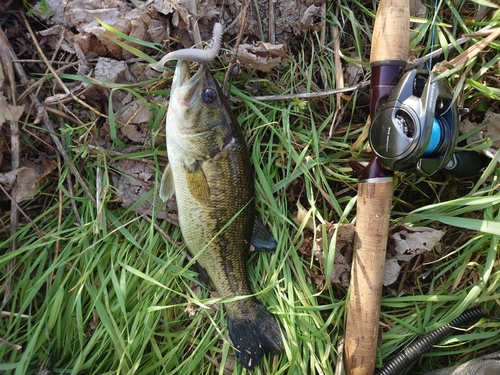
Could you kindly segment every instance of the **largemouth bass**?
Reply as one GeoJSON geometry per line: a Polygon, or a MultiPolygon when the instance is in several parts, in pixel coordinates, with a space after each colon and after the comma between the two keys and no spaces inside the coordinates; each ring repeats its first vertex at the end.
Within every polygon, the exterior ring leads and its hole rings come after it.
{"type": "Polygon", "coordinates": [[[174,74],[166,124],[167,148],[169,163],[162,178],[160,197],[166,201],[175,191],[180,225],[185,243],[210,278],[223,299],[240,296],[249,297],[223,303],[228,316],[228,328],[230,337],[236,350],[236,357],[245,368],[253,369],[266,353],[281,354],[284,350],[280,328],[274,317],[252,295],[245,264],[249,250],[255,218],[254,187],[249,155],[243,134],[219,86],[205,65],[201,65],[198,71],[191,77],[189,62],[179,60],[174,74]]]}

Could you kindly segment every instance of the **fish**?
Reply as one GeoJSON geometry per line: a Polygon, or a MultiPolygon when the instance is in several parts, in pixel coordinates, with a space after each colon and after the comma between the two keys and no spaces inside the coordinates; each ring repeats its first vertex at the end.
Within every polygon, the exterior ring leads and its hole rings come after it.
{"type": "Polygon", "coordinates": [[[166,131],[168,164],[162,177],[160,188],[160,196],[165,202],[175,193],[178,209],[179,223],[184,241],[188,249],[209,277],[222,299],[240,297],[223,303],[228,318],[227,326],[237,359],[246,369],[253,369],[267,353],[277,355],[284,352],[284,334],[275,318],[252,294],[246,268],[255,222],[254,179],[244,135],[218,83],[214,78],[206,64],[201,64],[191,77],[189,61],[178,60],[173,78],[166,120],[166,131]]]}

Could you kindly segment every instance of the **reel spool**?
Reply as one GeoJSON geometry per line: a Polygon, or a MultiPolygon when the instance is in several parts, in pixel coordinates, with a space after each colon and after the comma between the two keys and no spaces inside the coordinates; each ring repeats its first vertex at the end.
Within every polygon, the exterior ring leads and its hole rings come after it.
{"type": "Polygon", "coordinates": [[[453,100],[451,88],[447,80],[436,81],[437,73],[424,70],[412,70],[405,74],[373,118],[369,133],[369,141],[373,151],[386,169],[402,171],[417,171],[421,174],[427,176],[431,175],[448,164],[453,155],[456,145],[458,133],[458,121],[459,111],[453,100]]]}

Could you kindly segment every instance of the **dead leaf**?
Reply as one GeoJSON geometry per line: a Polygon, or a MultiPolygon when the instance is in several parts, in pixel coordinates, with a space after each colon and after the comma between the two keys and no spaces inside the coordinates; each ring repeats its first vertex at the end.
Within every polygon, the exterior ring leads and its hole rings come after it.
{"type": "Polygon", "coordinates": [[[487,112],[481,124],[473,122],[466,118],[459,125],[459,129],[462,134],[464,134],[478,128],[482,128],[482,131],[478,131],[467,138],[467,145],[481,141],[485,141],[489,138],[491,145],[480,151],[490,158],[493,158],[495,154],[500,148],[500,114],[493,112],[487,112]]]}
{"type": "Polygon", "coordinates": [[[96,79],[106,82],[113,83],[127,83],[133,80],[128,70],[127,64],[123,61],[119,61],[114,59],[108,58],[100,57],[97,62],[94,75],[96,79]]]}
{"type": "Polygon", "coordinates": [[[252,44],[243,44],[238,47],[238,59],[242,64],[264,72],[268,72],[282,61],[291,61],[290,57],[286,54],[287,45],[285,44],[273,45],[269,43],[259,42],[254,45],[252,44]]]}
{"type": "Polygon", "coordinates": [[[4,173],[0,173],[0,183],[4,184],[5,185],[6,185],[7,190],[8,188],[9,190],[14,183],[16,179],[17,174],[18,174],[21,168],[16,170],[15,170],[4,173]]]}
{"type": "Polygon", "coordinates": [[[420,18],[424,18],[426,17],[427,7],[425,4],[423,4],[422,0],[410,0],[410,12],[411,16],[420,18]]]}
{"type": "Polygon", "coordinates": [[[29,163],[29,166],[23,166],[17,169],[4,173],[0,173],[0,181],[9,192],[15,182],[17,186],[16,202],[19,203],[23,201],[32,199],[36,196],[37,190],[45,181],[45,177],[57,168],[57,162],[52,159],[43,159],[42,164],[38,163],[29,163]]]}
{"type": "Polygon", "coordinates": [[[7,98],[4,96],[2,91],[0,91],[0,126],[3,125],[7,121],[18,121],[22,114],[24,109],[24,105],[18,106],[11,105],[7,102],[7,98]]]}
{"type": "Polygon", "coordinates": [[[321,18],[322,12],[322,8],[314,5],[310,5],[305,11],[300,19],[300,26],[303,28],[307,28],[311,29],[315,31],[319,31],[322,26],[321,18]],[[314,21],[319,19],[320,21],[316,22],[314,21]]]}
{"type": "Polygon", "coordinates": [[[407,262],[417,255],[427,251],[431,251],[438,241],[439,242],[444,234],[444,232],[436,229],[425,227],[410,227],[402,225],[398,225],[389,229],[389,234],[386,258],[385,272],[384,277],[384,286],[390,285],[396,281],[403,266],[407,262]]]}
{"type": "Polygon", "coordinates": [[[150,168],[148,164],[142,161],[129,159],[123,159],[111,164],[112,166],[122,173],[113,176],[113,184],[122,202],[122,205],[127,208],[134,206],[134,212],[140,215],[145,214],[152,217],[153,208],[155,211],[155,217],[167,220],[179,226],[176,210],[176,204],[174,199],[171,199],[164,204],[159,197],[156,197],[156,207],[153,206],[154,202],[153,195],[144,200],[141,199],[155,187],[155,172],[150,168]]]}
{"type": "Polygon", "coordinates": [[[350,272],[352,260],[353,248],[353,243],[355,228],[353,224],[341,224],[327,223],[319,225],[316,229],[316,240],[313,251],[315,257],[319,262],[322,268],[324,268],[324,243],[322,235],[324,228],[327,232],[327,243],[329,247],[335,233],[336,235],[335,252],[333,269],[330,281],[329,280],[330,285],[333,283],[340,284],[345,287],[349,287],[350,277],[350,272]]]}
{"type": "Polygon", "coordinates": [[[23,167],[15,170],[15,177],[17,188],[16,201],[17,203],[21,202],[25,200],[29,200],[34,198],[36,194],[36,190],[40,185],[41,176],[32,169],[30,168],[23,167]]]}
{"type": "Polygon", "coordinates": [[[309,230],[314,231],[315,229],[314,221],[312,216],[307,209],[304,208],[300,202],[301,201],[297,201],[296,203],[297,211],[295,211],[293,218],[294,218],[294,222],[299,226],[303,226],[303,222],[307,217],[307,221],[304,225],[304,228],[308,228],[309,230]]]}
{"type": "Polygon", "coordinates": [[[39,35],[43,36],[47,39],[47,43],[53,48],[59,45],[63,50],[72,54],[75,54],[76,52],[74,48],[74,34],[70,30],[59,24],[38,32],[39,35]]]}
{"type": "MultiPolygon", "coordinates": [[[[137,39],[145,41],[151,41],[148,32],[149,25],[151,20],[150,16],[143,10],[138,9],[134,9],[123,14],[111,23],[105,22],[120,32],[137,39]]],[[[108,30],[103,31],[101,26],[92,28],[88,27],[85,31],[94,34],[99,39],[102,44],[106,46],[110,53],[115,57],[119,59],[125,59],[137,57],[134,54],[124,49],[109,38],[121,39],[108,30]]],[[[135,43],[133,46],[142,51],[145,47],[135,43]]]]}
{"type": "MultiPolygon", "coordinates": [[[[140,7],[147,9],[151,9],[159,13],[164,15],[168,15],[173,14],[172,19],[172,23],[174,27],[178,27],[180,19],[187,25],[191,24],[190,23],[190,17],[193,15],[197,15],[197,6],[202,7],[204,6],[198,3],[194,0],[150,0],[140,7]]],[[[199,14],[207,15],[208,12],[200,10],[199,14]]]]}
{"type": "MultiPolygon", "coordinates": [[[[396,281],[403,266],[415,256],[424,252],[432,250],[436,244],[442,237],[444,232],[436,229],[424,227],[409,227],[402,225],[398,225],[389,229],[389,234],[386,258],[384,281],[385,286],[390,285],[396,281]]],[[[324,247],[325,243],[322,236],[325,228],[327,233],[327,245],[329,247],[337,229],[337,234],[335,248],[334,264],[330,284],[335,283],[340,284],[345,287],[349,287],[355,230],[354,224],[344,224],[340,225],[332,223],[319,225],[316,229],[316,241],[314,244],[313,253],[322,268],[324,268],[324,247]]],[[[314,276],[315,281],[318,285],[322,282],[315,279],[319,276],[314,276]]]]}
{"type": "Polygon", "coordinates": [[[128,123],[120,125],[120,131],[124,136],[133,141],[138,143],[145,144],[150,138],[149,127],[146,122],[142,123],[138,123],[132,122],[133,123],[128,123]]]}
{"type": "Polygon", "coordinates": [[[150,109],[142,102],[136,98],[134,100],[126,104],[121,110],[119,116],[120,121],[123,123],[120,127],[121,133],[129,139],[135,142],[143,144],[145,142],[150,138],[148,120],[150,109]]]}
{"type": "MultiPolygon", "coordinates": [[[[354,85],[360,82],[367,73],[366,67],[358,66],[352,63],[345,64],[344,73],[345,76],[344,79],[347,83],[348,86],[354,85]]],[[[357,58],[356,52],[350,53],[350,57],[354,60],[358,59],[357,58]]]]}
{"type": "MultiPolygon", "coordinates": [[[[200,309],[199,305],[192,302],[192,299],[188,299],[188,303],[184,311],[187,313],[188,317],[192,318],[193,317],[197,314],[200,309]]],[[[187,290],[186,293],[188,295],[193,295],[200,298],[202,295],[202,289],[200,285],[199,284],[191,283],[190,290],[187,290]]]]}
{"type": "MultiPolygon", "coordinates": [[[[131,37],[146,41],[162,42],[166,26],[154,10],[151,15],[147,6],[136,8],[130,6],[128,2],[117,0],[67,0],[63,1],[57,0],[46,0],[43,7],[40,1],[34,8],[34,14],[48,23],[56,26],[40,34],[48,37],[48,42],[54,49],[63,35],[61,48],[71,53],[79,53],[79,59],[106,55],[110,53],[118,59],[136,57],[131,53],[124,49],[108,38],[110,36],[116,39],[121,39],[99,25],[98,20],[131,37]],[[156,21],[151,17],[157,17],[156,21]]],[[[134,44],[135,49],[143,50],[145,46],[134,44]]]]}

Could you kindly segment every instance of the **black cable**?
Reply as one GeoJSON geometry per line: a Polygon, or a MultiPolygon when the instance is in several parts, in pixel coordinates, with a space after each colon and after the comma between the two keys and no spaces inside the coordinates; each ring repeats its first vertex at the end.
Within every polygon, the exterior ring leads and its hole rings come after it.
{"type": "Polygon", "coordinates": [[[386,365],[376,372],[377,375],[396,375],[408,367],[423,354],[431,349],[433,346],[454,333],[456,328],[470,325],[476,322],[481,318],[487,316],[486,312],[480,307],[475,307],[465,311],[458,317],[442,327],[430,332],[417,340],[401,351],[386,364],[386,365]]]}

